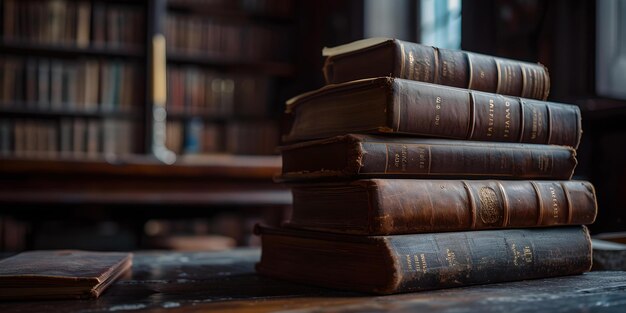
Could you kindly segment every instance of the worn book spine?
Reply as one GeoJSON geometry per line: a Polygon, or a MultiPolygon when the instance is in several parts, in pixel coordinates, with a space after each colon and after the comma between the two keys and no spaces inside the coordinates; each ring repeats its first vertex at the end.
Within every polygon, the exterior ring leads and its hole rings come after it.
{"type": "Polygon", "coordinates": [[[385,137],[372,137],[360,135],[347,135],[289,146],[282,148],[283,161],[282,174],[277,180],[290,181],[313,179],[340,179],[358,177],[441,178],[487,178],[520,179],[549,179],[566,180],[570,179],[577,164],[575,150],[569,147],[550,145],[512,144],[444,140],[400,139],[385,137]]]}
{"type": "Polygon", "coordinates": [[[592,265],[590,236],[585,226],[580,227],[528,230],[512,230],[448,233],[399,236],[390,236],[385,238],[392,256],[395,260],[398,273],[396,284],[389,290],[382,290],[383,293],[411,292],[432,289],[549,277],[577,274],[589,271],[592,265]]]}
{"type": "Polygon", "coordinates": [[[582,134],[580,110],[577,106],[505,96],[495,94],[445,87],[429,84],[422,84],[400,79],[390,79],[394,103],[389,104],[391,111],[387,116],[391,129],[381,129],[381,131],[482,141],[516,142],[563,145],[577,147],[582,134]]]}
{"type": "Polygon", "coordinates": [[[379,235],[503,228],[541,227],[563,225],[591,224],[595,219],[597,211],[595,192],[592,183],[581,181],[555,181],[433,180],[377,179],[368,179],[342,184],[296,185],[293,189],[294,210],[289,226],[344,233],[379,235]],[[346,217],[344,211],[354,212],[346,217]]]}
{"type": "Polygon", "coordinates": [[[428,290],[471,285],[579,274],[590,270],[592,259],[591,245],[588,229],[584,226],[539,229],[495,230],[401,235],[393,236],[353,236],[280,228],[255,227],[255,233],[262,235],[262,254],[260,263],[256,266],[258,273],[275,278],[325,287],[381,294],[388,294],[428,290]]]}
{"type": "Polygon", "coordinates": [[[397,53],[396,69],[397,77],[402,78],[451,86],[534,99],[547,99],[550,87],[550,81],[547,68],[542,65],[505,59],[463,51],[442,49],[413,43],[395,40],[397,53]]]}
{"type": "MultiPolygon", "coordinates": [[[[399,40],[389,41],[393,46],[393,72],[378,73],[378,76],[388,75],[399,78],[463,88],[534,99],[547,99],[550,87],[550,80],[547,68],[541,64],[525,62],[501,58],[463,51],[443,49],[399,40]]],[[[324,67],[324,72],[327,83],[332,84],[365,77],[351,77],[352,73],[341,73],[339,69],[333,69],[335,59],[343,59],[354,58],[357,51],[351,55],[342,55],[327,57],[324,67]]]]}

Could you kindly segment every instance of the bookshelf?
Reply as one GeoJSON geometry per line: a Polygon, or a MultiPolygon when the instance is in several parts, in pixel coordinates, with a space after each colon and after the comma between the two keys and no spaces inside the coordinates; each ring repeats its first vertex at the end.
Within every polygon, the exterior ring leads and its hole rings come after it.
{"type": "MultiPolygon", "coordinates": [[[[190,53],[172,50],[165,31],[168,13],[195,15],[198,21],[216,15],[231,18],[241,25],[257,24],[286,26],[292,18],[265,18],[265,13],[230,5],[232,1],[188,1],[172,3],[162,0],[0,0],[0,190],[0,250],[18,250],[35,247],[37,239],[79,229],[76,225],[111,223],[123,228],[121,238],[134,247],[144,246],[138,238],[145,236],[143,227],[151,219],[165,218],[170,223],[184,223],[186,218],[209,218],[219,222],[220,216],[235,216],[238,242],[245,245],[251,228],[245,224],[262,216],[265,221],[280,221],[291,204],[291,194],[286,188],[272,182],[273,175],[280,171],[280,159],[274,149],[278,141],[278,118],[284,98],[278,100],[277,91],[293,78],[296,68],[289,58],[245,59],[222,53],[190,53]],[[185,79],[190,76],[196,84],[193,88],[178,89],[178,107],[172,108],[171,77],[167,77],[172,71],[185,79]],[[24,234],[15,241],[5,235],[10,231],[24,234]],[[245,87],[255,93],[254,98],[242,91],[245,87]],[[199,78],[205,81],[204,88],[196,85],[199,78]],[[224,108],[217,111],[217,102],[224,108]]],[[[102,241],[97,232],[79,235],[94,248],[102,241]]],[[[241,0],[234,3],[265,2],[241,0]]]]}
{"type": "Polygon", "coordinates": [[[166,139],[166,147],[178,154],[209,153],[245,154],[261,155],[273,154],[279,138],[278,117],[276,89],[285,80],[293,77],[296,69],[290,62],[289,40],[294,22],[292,1],[278,0],[240,1],[222,1],[172,0],[167,3],[164,32],[168,46],[167,69],[167,83],[168,97],[166,105],[168,113],[166,139]]]}
{"type": "Polygon", "coordinates": [[[147,52],[145,42],[146,34],[145,27],[146,1],[24,1],[6,0],[1,2],[0,79],[0,155],[5,161],[9,159],[78,159],[97,160],[115,156],[147,153],[140,143],[147,133],[141,119],[147,106],[145,89],[147,52]],[[132,27],[137,32],[125,32],[125,27],[132,27]]]}
{"type": "Polygon", "coordinates": [[[294,3],[290,0],[205,1],[201,0],[139,0],[127,1],[105,0],[1,0],[0,6],[0,158],[7,160],[28,160],[109,162],[114,159],[164,159],[159,153],[172,151],[182,160],[185,156],[210,155],[203,162],[214,162],[222,155],[274,156],[279,136],[278,126],[280,103],[277,90],[296,73],[288,46],[294,27],[294,3]],[[152,40],[164,34],[166,54],[152,40]],[[165,102],[155,98],[165,87],[167,94],[165,102]],[[167,64],[159,68],[161,60],[167,64]]]}

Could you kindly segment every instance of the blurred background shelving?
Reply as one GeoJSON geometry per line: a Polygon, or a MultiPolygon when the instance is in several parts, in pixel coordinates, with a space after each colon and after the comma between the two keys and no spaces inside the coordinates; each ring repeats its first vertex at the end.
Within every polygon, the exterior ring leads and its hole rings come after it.
{"type": "Polygon", "coordinates": [[[315,1],[269,0],[1,0],[0,5],[0,233],[0,250],[11,251],[36,248],[68,247],[99,249],[183,248],[208,249],[255,244],[250,225],[260,221],[275,224],[289,214],[291,197],[286,187],[272,183],[272,176],[281,169],[277,153],[284,101],[293,96],[323,86],[321,48],[373,36],[389,36],[445,48],[460,49],[545,64],[549,68],[552,85],[549,100],[578,105],[583,113],[583,140],[578,151],[578,165],[575,178],[590,180],[597,188],[599,208],[598,221],[589,228],[595,233],[626,230],[626,212],[621,195],[626,192],[626,103],[619,89],[619,73],[625,73],[618,29],[626,27],[625,6],[618,0],[589,1],[583,0],[392,0],[327,0],[315,1]],[[178,155],[176,162],[168,166],[153,156],[154,120],[150,83],[154,77],[152,37],[157,34],[165,35],[166,55],[165,147],[178,155]]]}

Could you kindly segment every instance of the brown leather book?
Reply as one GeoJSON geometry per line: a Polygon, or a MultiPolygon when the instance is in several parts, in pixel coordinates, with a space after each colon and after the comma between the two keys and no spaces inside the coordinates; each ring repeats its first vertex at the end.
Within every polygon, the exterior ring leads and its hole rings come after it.
{"type": "Polygon", "coordinates": [[[521,228],[565,225],[590,224],[594,222],[597,211],[595,192],[591,183],[580,181],[552,181],[444,180],[368,179],[342,183],[302,184],[293,187],[293,210],[291,219],[286,226],[331,232],[365,235],[381,235],[471,230],[501,228],[521,228]]]}
{"type": "Polygon", "coordinates": [[[132,266],[132,253],[102,252],[92,252],[69,250],[57,250],[55,251],[32,251],[21,253],[17,255],[0,261],[0,300],[62,299],[67,298],[96,298],[111,284],[132,266]]]}
{"type": "Polygon", "coordinates": [[[534,99],[547,99],[550,87],[550,80],[547,68],[543,65],[506,59],[469,52],[443,49],[389,38],[370,38],[331,48],[324,48],[323,53],[325,60],[323,71],[327,83],[332,84],[373,77],[388,76],[456,87],[534,99]]]}
{"type": "Polygon", "coordinates": [[[292,123],[283,138],[287,142],[301,141],[351,133],[384,133],[483,141],[517,142],[561,145],[577,147],[581,136],[581,118],[580,111],[577,106],[493,94],[388,77],[380,77],[327,86],[291,99],[287,103],[286,113],[292,123]]]}
{"type": "Polygon", "coordinates": [[[577,164],[575,150],[569,147],[550,145],[478,142],[454,140],[380,136],[350,134],[324,139],[299,143],[281,148],[283,165],[281,175],[277,177],[277,181],[286,181],[373,178],[469,178],[529,179],[547,179],[566,180],[570,179],[577,164]]]}
{"type": "Polygon", "coordinates": [[[499,230],[400,235],[392,236],[354,236],[286,229],[274,229],[257,227],[256,232],[262,236],[262,257],[256,268],[259,273],[273,278],[337,289],[384,294],[418,291],[451,287],[577,274],[589,271],[592,262],[590,238],[585,226],[562,228],[499,230]]]}

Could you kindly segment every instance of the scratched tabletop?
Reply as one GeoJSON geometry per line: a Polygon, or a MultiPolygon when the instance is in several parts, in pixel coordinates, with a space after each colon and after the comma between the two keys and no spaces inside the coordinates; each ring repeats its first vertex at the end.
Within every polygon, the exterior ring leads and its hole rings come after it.
{"type": "Polygon", "coordinates": [[[260,259],[259,249],[238,249],[227,252],[211,253],[140,252],[135,253],[132,271],[113,285],[98,299],[19,302],[0,302],[0,312],[244,312],[456,312],[596,312],[626,312],[626,272],[594,272],[575,276],[486,285],[417,293],[386,296],[375,296],[330,290],[283,282],[255,275],[254,264],[260,259]]]}

